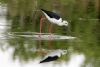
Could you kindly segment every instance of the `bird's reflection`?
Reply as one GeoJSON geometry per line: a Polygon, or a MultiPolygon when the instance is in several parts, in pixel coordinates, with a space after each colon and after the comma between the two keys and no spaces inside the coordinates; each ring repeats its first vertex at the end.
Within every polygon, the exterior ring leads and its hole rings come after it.
{"type": "Polygon", "coordinates": [[[67,53],[67,50],[63,50],[59,49],[60,50],[56,50],[48,52],[47,55],[43,56],[45,57],[39,62],[42,63],[54,61],[60,58],[62,54],[63,55],[67,53]]]}

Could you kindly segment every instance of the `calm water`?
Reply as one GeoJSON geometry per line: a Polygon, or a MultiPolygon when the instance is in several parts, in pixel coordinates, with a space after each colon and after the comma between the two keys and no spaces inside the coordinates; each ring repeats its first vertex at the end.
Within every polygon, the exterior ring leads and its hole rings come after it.
{"type": "MultiPolygon", "coordinates": [[[[44,6],[47,5],[45,3],[42,7],[49,9],[55,9],[54,11],[61,15],[62,15],[63,18],[68,20],[69,22],[69,26],[67,27],[60,27],[56,25],[54,25],[52,34],[48,33],[48,27],[50,23],[49,24],[47,20],[44,21],[43,26],[42,34],[39,33],[40,17],[42,14],[39,10],[38,12],[37,6],[41,6],[41,5],[42,4],[38,5],[37,1],[34,1],[34,5],[30,2],[33,2],[33,0],[32,0],[28,2],[24,1],[21,5],[19,0],[19,5],[17,1],[13,2],[14,1],[1,4],[0,2],[0,66],[5,67],[9,66],[12,67],[47,67],[48,64],[48,67],[100,67],[100,44],[99,46],[100,40],[100,33],[99,28],[100,30],[100,25],[98,19],[99,18],[96,18],[97,13],[91,8],[92,11],[87,14],[88,15],[83,14],[80,10],[77,9],[74,11],[75,8],[73,4],[75,2],[67,1],[73,5],[69,5],[67,2],[67,6],[62,0],[61,3],[65,5],[56,5],[60,3],[55,1],[55,5],[53,4],[52,8],[49,7],[51,6],[44,6]],[[39,63],[42,58],[50,51],[54,50],[58,50],[56,49],[67,50],[67,54],[60,57],[58,60],[51,62],[40,64],[39,63]],[[60,7],[59,9],[56,7],[60,7]],[[67,7],[72,6],[69,8],[67,7]],[[27,6],[24,5],[27,4],[27,6]],[[21,7],[19,7],[20,4],[21,7]],[[69,9],[68,11],[66,10],[69,9]]],[[[50,5],[48,2],[48,1],[46,2],[48,3],[48,5],[50,5]]],[[[49,2],[52,3],[53,3],[53,1],[49,2]]],[[[89,8],[88,12],[90,10],[89,8]]]]}

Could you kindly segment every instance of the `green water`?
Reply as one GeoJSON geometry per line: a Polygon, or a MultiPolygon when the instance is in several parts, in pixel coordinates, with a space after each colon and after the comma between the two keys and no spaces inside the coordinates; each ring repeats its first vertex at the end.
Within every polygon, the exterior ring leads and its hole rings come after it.
{"type": "MultiPolygon", "coordinates": [[[[70,55],[75,53],[82,54],[85,56],[85,60],[82,66],[80,67],[99,67],[100,65],[100,43],[100,25],[98,16],[99,12],[97,7],[96,6],[97,2],[96,4],[93,0],[86,1],[86,2],[83,0],[76,1],[76,0],[40,0],[8,0],[10,1],[4,0],[0,0],[1,2],[1,4],[6,4],[7,9],[7,13],[6,18],[8,24],[10,24],[11,22],[10,29],[7,29],[4,33],[4,35],[10,36],[10,38],[5,39],[8,44],[0,43],[1,49],[7,51],[8,48],[12,47],[14,50],[12,57],[15,60],[17,58],[21,60],[26,62],[30,61],[30,59],[34,60],[35,58],[43,56],[43,51],[35,52],[31,49],[38,49],[36,50],[46,49],[50,50],[59,49],[64,49],[68,50],[68,54],[62,57],[57,61],[54,62],[56,62],[67,61],[68,63],[70,55]],[[31,37],[24,37],[16,36],[16,34],[12,36],[8,35],[8,33],[11,33],[16,32],[20,34],[27,35],[35,35],[31,32],[36,32],[39,33],[40,27],[40,18],[43,14],[40,10],[39,12],[39,8],[43,8],[50,11],[54,11],[58,13],[63,19],[68,21],[69,22],[69,26],[67,27],[60,27],[56,25],[53,25],[53,29],[52,33],[54,33],[58,35],[69,36],[77,37],[76,39],[70,40],[67,39],[63,40],[35,40],[31,37]],[[3,48],[6,44],[7,48],[3,48]],[[30,32],[29,34],[26,34],[26,32],[30,32]],[[90,66],[87,65],[91,64],[90,65],[90,66]],[[25,33],[20,33],[23,32],[25,33]]],[[[44,33],[48,33],[48,28],[50,24],[48,20],[45,20],[43,24],[44,25],[43,28],[42,32],[44,33]]]]}

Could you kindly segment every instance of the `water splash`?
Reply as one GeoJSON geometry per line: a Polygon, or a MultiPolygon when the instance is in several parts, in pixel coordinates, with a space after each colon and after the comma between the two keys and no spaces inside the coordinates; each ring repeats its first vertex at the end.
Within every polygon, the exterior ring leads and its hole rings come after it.
{"type": "Polygon", "coordinates": [[[12,32],[8,33],[9,36],[13,36],[22,37],[33,38],[35,40],[62,40],[71,39],[69,40],[73,39],[76,39],[76,37],[70,36],[61,35],[55,34],[46,33],[42,33],[30,32],[12,32]]]}

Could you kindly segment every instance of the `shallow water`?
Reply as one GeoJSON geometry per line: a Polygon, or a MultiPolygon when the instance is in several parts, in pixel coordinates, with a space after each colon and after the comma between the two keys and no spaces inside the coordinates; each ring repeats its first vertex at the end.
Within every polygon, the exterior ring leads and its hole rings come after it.
{"type": "MultiPolygon", "coordinates": [[[[13,9],[10,17],[7,11],[11,8],[10,7],[4,4],[0,4],[0,66],[5,67],[9,66],[12,67],[47,67],[48,64],[48,67],[99,67],[100,65],[100,52],[99,54],[100,48],[99,44],[100,42],[100,33],[99,29],[100,25],[98,20],[96,17],[93,21],[93,18],[81,18],[79,17],[77,18],[73,16],[72,19],[69,23],[69,27],[60,27],[56,25],[54,26],[53,31],[52,33],[48,33],[48,28],[49,24],[47,20],[42,24],[46,25],[43,27],[42,33],[39,33],[39,20],[40,18],[41,13],[36,14],[37,15],[31,18],[33,19],[30,19],[30,16],[27,16],[23,17],[23,13],[19,16],[20,15],[16,13],[17,10],[13,11],[13,9]],[[63,50],[67,50],[67,54],[61,56],[58,60],[45,63],[41,64],[39,63],[45,56],[50,51],[59,50],[57,49],[63,50]],[[8,10],[6,9],[9,8],[8,10]],[[75,19],[77,20],[72,20],[75,19]],[[23,19],[24,17],[24,21],[23,19]],[[18,16],[15,16],[16,15],[18,16]]],[[[64,12],[65,14],[66,14],[66,12],[64,12]]],[[[70,19],[70,18],[71,17],[67,18],[70,19]]],[[[24,8],[23,9],[24,11],[24,8]]]]}

